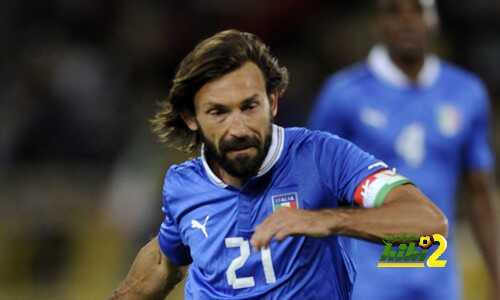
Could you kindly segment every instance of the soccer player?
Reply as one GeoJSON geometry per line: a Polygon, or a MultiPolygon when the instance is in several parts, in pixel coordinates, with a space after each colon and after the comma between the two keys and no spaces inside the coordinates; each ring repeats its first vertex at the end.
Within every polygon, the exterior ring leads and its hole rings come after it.
{"type": "Polygon", "coordinates": [[[191,151],[201,147],[201,156],[170,168],[165,177],[163,192],[163,210],[166,215],[157,237],[140,251],[128,275],[113,295],[113,299],[155,299],[168,293],[179,279],[180,267],[190,265],[185,290],[185,299],[349,299],[355,274],[348,241],[344,236],[350,236],[378,242],[387,235],[410,233],[418,235],[438,233],[447,235],[447,221],[438,208],[404,177],[388,169],[387,165],[347,141],[327,133],[299,128],[283,128],[272,123],[278,111],[278,100],[288,84],[287,72],[270,53],[267,47],[253,34],[230,30],[221,32],[201,42],[181,63],[166,101],[154,120],[155,130],[163,141],[191,151]]]}
{"type": "MultiPolygon", "coordinates": [[[[377,269],[376,264],[382,250],[380,246],[359,241],[356,258],[359,268],[353,299],[459,299],[461,294],[452,231],[454,223],[455,194],[462,176],[471,188],[466,200],[467,210],[488,267],[491,271],[494,286],[499,289],[498,233],[494,210],[491,205],[493,196],[493,155],[488,143],[489,117],[488,97],[481,81],[474,75],[440,59],[428,51],[431,29],[427,20],[432,20],[432,7],[426,7],[433,1],[403,0],[378,0],[378,23],[381,36],[381,43],[373,47],[366,61],[355,65],[334,75],[326,81],[310,119],[310,127],[331,132],[349,140],[395,167],[399,173],[409,177],[443,211],[450,221],[450,235],[446,252],[443,256],[449,261],[445,269],[377,269]]],[[[500,298],[497,290],[496,300],[500,298]]]]}

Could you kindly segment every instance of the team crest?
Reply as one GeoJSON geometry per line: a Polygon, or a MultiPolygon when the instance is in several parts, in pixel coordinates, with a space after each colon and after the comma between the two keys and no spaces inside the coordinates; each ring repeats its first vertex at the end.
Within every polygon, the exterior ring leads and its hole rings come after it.
{"type": "Polygon", "coordinates": [[[388,122],[386,115],[381,112],[378,110],[371,108],[366,107],[361,109],[360,116],[361,121],[365,124],[376,128],[385,128],[388,122]]]}
{"type": "Polygon", "coordinates": [[[457,134],[460,128],[461,122],[461,116],[458,110],[454,106],[450,105],[443,105],[439,108],[438,115],[438,122],[439,128],[441,132],[444,136],[451,137],[457,134]]]}
{"type": "Polygon", "coordinates": [[[272,196],[273,211],[276,211],[277,209],[282,207],[299,208],[298,199],[298,194],[295,192],[291,192],[289,193],[281,194],[272,196]]]}

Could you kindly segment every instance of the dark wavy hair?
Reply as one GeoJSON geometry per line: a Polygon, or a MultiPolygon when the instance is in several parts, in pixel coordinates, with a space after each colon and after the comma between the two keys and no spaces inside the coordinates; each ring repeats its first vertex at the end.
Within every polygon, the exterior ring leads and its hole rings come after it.
{"type": "Polygon", "coordinates": [[[275,94],[281,96],[286,90],[288,83],[288,72],[286,68],[279,65],[276,57],[272,56],[268,48],[256,35],[236,30],[227,30],[218,33],[200,42],[180,63],[168,95],[160,104],[160,108],[151,121],[153,132],[158,136],[159,141],[182,151],[192,153],[200,146],[200,138],[199,133],[189,129],[182,118],[181,113],[195,114],[194,107],[194,96],[203,85],[212,80],[216,79],[237,69],[247,62],[254,62],[261,70],[266,82],[266,91],[268,95],[275,94]]]}

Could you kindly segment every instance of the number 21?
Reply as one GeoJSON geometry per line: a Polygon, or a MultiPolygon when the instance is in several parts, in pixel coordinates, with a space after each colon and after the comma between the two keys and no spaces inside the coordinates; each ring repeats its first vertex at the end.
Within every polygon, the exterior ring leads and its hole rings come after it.
{"type": "MultiPolygon", "coordinates": [[[[255,281],[253,276],[243,277],[239,278],[235,275],[237,270],[244,266],[250,255],[250,246],[249,241],[239,237],[225,238],[225,244],[227,248],[231,248],[240,247],[240,256],[232,260],[226,272],[226,277],[229,285],[231,285],[234,289],[247,288],[255,286],[255,281]]],[[[266,281],[268,284],[276,282],[276,278],[272,262],[270,248],[261,249],[261,259],[266,281]]]]}

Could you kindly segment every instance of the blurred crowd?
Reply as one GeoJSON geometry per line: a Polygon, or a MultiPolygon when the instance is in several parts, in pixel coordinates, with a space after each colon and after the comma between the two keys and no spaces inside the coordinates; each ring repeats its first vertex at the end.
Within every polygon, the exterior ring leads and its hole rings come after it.
{"type": "MultiPolygon", "coordinates": [[[[38,1],[3,1],[0,7],[0,196],[0,299],[102,299],[123,275],[138,247],[154,234],[162,217],[160,193],[163,173],[169,164],[182,161],[187,156],[158,145],[150,132],[148,120],[156,110],[158,100],[166,96],[178,62],[199,40],[223,29],[234,28],[258,34],[291,72],[291,85],[283,98],[277,123],[287,126],[304,125],[318,90],[326,76],[364,57],[375,40],[372,5],[364,1],[330,1],[308,0],[257,1],[243,0],[130,1],[62,0],[38,1]]],[[[460,1],[440,0],[438,4],[440,19],[439,31],[436,35],[434,49],[443,57],[478,74],[487,84],[491,96],[494,148],[500,150],[500,122],[497,116],[500,110],[500,2],[493,0],[460,1]]]]}

